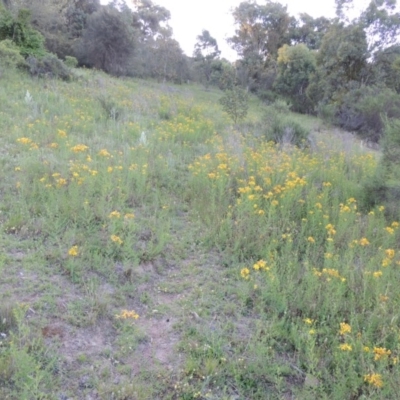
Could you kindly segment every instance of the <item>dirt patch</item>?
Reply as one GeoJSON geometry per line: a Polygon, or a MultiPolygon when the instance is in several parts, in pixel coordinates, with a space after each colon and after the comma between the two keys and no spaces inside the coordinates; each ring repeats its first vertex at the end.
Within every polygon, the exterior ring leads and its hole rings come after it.
{"type": "Polygon", "coordinates": [[[139,366],[136,362],[132,367],[134,371],[139,372],[139,370],[155,370],[159,365],[170,370],[175,370],[179,365],[181,360],[179,356],[176,352],[176,346],[180,339],[179,334],[174,327],[178,319],[174,318],[164,318],[160,319],[152,318],[141,322],[140,326],[146,334],[146,341],[140,344],[136,352],[140,355],[141,362],[139,366]]]}

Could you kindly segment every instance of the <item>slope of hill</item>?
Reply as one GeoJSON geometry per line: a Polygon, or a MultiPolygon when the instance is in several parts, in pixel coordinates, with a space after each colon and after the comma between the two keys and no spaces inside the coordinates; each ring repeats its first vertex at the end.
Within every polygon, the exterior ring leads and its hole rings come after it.
{"type": "MultiPolygon", "coordinates": [[[[304,149],[267,143],[262,136],[262,105],[253,98],[248,121],[234,128],[218,103],[220,92],[189,85],[176,86],[129,79],[117,80],[97,72],[81,71],[76,81],[35,80],[8,70],[1,77],[0,141],[1,160],[0,203],[0,398],[5,399],[321,399],[396,398],[399,379],[398,360],[400,333],[398,314],[400,300],[396,283],[399,277],[399,222],[385,220],[382,206],[372,210],[361,210],[362,183],[371,177],[376,166],[375,155],[328,145],[315,133],[314,147],[304,149]]],[[[310,126],[319,122],[309,119],[310,126]]]]}

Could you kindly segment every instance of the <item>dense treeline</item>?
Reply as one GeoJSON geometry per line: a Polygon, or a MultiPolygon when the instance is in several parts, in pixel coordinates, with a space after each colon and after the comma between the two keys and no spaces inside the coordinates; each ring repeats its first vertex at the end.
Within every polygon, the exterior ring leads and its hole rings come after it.
{"type": "MultiPolygon", "coordinates": [[[[235,34],[227,40],[238,55],[238,60],[233,63],[221,58],[217,42],[208,30],[203,30],[197,38],[192,57],[186,56],[175,39],[169,23],[170,11],[148,0],[133,0],[129,8],[124,1],[116,0],[105,6],[98,0],[2,0],[0,7],[0,63],[28,68],[33,75],[55,75],[68,80],[69,71],[65,64],[100,69],[117,76],[130,76],[182,83],[190,80],[200,82],[206,87],[213,85],[230,93],[237,93],[240,87],[255,94],[267,102],[273,102],[278,99],[286,101],[292,111],[317,115],[345,129],[357,132],[366,140],[385,144],[389,155],[389,148],[397,143],[396,134],[400,119],[400,44],[397,39],[400,32],[400,17],[396,0],[371,0],[368,6],[355,18],[349,20],[347,9],[352,6],[352,0],[335,0],[337,17],[330,19],[324,17],[314,18],[305,13],[292,17],[281,3],[267,0],[262,5],[249,0],[243,2],[231,12],[236,29],[235,34]]],[[[381,174],[391,175],[383,162],[381,174]]],[[[378,176],[379,183],[391,180],[378,176]]]]}
{"type": "MultiPolygon", "coordinates": [[[[206,87],[212,85],[225,89],[238,84],[269,102],[279,98],[284,98],[295,112],[317,114],[346,129],[359,132],[370,140],[379,141],[384,129],[382,114],[390,118],[399,117],[400,67],[400,44],[396,41],[400,28],[400,14],[396,9],[396,0],[374,0],[354,19],[346,19],[346,8],[351,6],[352,0],[336,0],[337,14],[332,20],[324,17],[315,18],[303,13],[297,17],[291,16],[281,3],[268,0],[263,5],[246,0],[233,10],[232,14],[236,29],[235,34],[227,40],[239,55],[235,64],[221,58],[217,42],[206,29],[198,35],[192,58],[186,56],[173,36],[173,31],[169,25],[170,11],[147,0],[133,0],[131,8],[123,1],[115,1],[103,7],[98,0],[3,0],[4,7],[0,10],[0,51],[10,53],[16,44],[22,57],[42,57],[50,52],[62,60],[75,56],[79,65],[103,70],[111,74],[153,78],[181,83],[190,80],[202,82],[206,87]]],[[[57,64],[53,57],[47,56],[49,64],[57,64]]]]}
{"type": "MultiPolygon", "coordinates": [[[[129,8],[124,2],[115,2],[103,7],[98,0],[63,0],[17,1],[3,0],[4,6],[0,12],[0,40],[8,39],[20,48],[26,46],[15,35],[15,26],[23,27],[24,30],[35,33],[39,38],[31,51],[20,51],[24,56],[43,57],[45,52],[55,55],[63,61],[68,57],[75,57],[80,66],[101,69],[108,73],[119,76],[123,75],[155,78],[161,80],[168,80],[180,83],[190,79],[189,60],[172,36],[172,30],[169,25],[170,14],[168,10],[155,4],[150,0],[134,1],[134,9],[129,8]],[[20,20],[23,13],[24,21],[20,20]]],[[[25,38],[30,44],[32,38],[25,38]]]]}

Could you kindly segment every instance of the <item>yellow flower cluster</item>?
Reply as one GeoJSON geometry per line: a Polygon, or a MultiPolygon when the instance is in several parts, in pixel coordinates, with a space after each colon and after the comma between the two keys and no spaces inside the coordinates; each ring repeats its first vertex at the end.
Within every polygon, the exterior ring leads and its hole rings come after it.
{"type": "Polygon", "coordinates": [[[254,264],[253,267],[256,271],[262,270],[267,271],[271,270],[270,269],[270,268],[264,260],[260,260],[254,264]]]}
{"type": "Polygon", "coordinates": [[[76,152],[74,153],[84,152],[88,150],[88,146],[87,146],[83,144],[78,144],[76,145],[72,147],[71,146],[71,151],[76,152]]]}
{"type": "Polygon", "coordinates": [[[348,333],[351,333],[352,330],[350,325],[348,323],[342,322],[344,323],[340,323],[340,328],[339,333],[340,335],[344,335],[348,333]]]}
{"type": "Polygon", "coordinates": [[[325,226],[325,230],[326,229],[329,236],[334,236],[336,233],[335,227],[333,225],[329,223],[329,224],[325,226]]]}
{"type": "Polygon", "coordinates": [[[340,344],[339,347],[340,350],[345,351],[351,352],[352,350],[352,346],[346,343],[342,343],[344,344],[340,344]]]}
{"type": "Polygon", "coordinates": [[[340,280],[341,282],[345,282],[346,280],[346,278],[342,277],[337,269],[329,268],[323,268],[322,271],[319,270],[315,268],[313,270],[313,274],[318,277],[325,277],[328,282],[329,280],[330,282],[331,278],[336,278],[340,280]]]}
{"type": "Polygon", "coordinates": [[[378,388],[382,388],[383,386],[383,382],[381,374],[372,373],[370,374],[364,375],[364,381],[373,386],[378,388]]]}
{"type": "Polygon", "coordinates": [[[140,317],[139,316],[134,310],[122,310],[120,313],[115,315],[115,318],[118,319],[132,319],[136,320],[140,317]]]}
{"type": "Polygon", "coordinates": [[[68,255],[74,257],[78,256],[79,254],[79,249],[77,245],[73,246],[68,250],[68,255]]]}
{"type": "Polygon", "coordinates": [[[242,268],[240,274],[242,278],[247,280],[249,279],[250,271],[249,269],[245,267],[246,268],[242,268]]]}
{"type": "Polygon", "coordinates": [[[109,158],[112,155],[105,149],[101,149],[98,153],[100,156],[109,158]]]}
{"type": "Polygon", "coordinates": [[[384,359],[386,359],[391,355],[391,351],[383,347],[374,347],[373,351],[374,353],[374,360],[377,361],[384,359]]]}
{"type": "Polygon", "coordinates": [[[123,243],[123,241],[119,236],[115,235],[111,235],[110,237],[111,241],[119,245],[122,245],[123,243]]]}

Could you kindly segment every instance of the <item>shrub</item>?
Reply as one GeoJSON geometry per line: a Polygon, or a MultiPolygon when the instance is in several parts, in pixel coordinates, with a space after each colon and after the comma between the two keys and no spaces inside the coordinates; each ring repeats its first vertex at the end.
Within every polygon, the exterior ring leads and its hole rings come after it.
{"type": "Polygon", "coordinates": [[[39,31],[33,29],[30,23],[30,11],[25,9],[20,9],[16,18],[7,10],[1,7],[0,8],[0,40],[9,39],[17,45],[21,54],[26,57],[30,55],[39,56],[45,55],[46,51],[44,45],[44,38],[39,31]]]}
{"type": "Polygon", "coordinates": [[[382,137],[384,129],[383,115],[389,118],[400,118],[400,96],[390,89],[377,87],[363,87],[349,91],[344,97],[341,105],[335,117],[335,123],[344,129],[352,131],[357,131],[364,137],[376,142],[382,137]]]}
{"type": "Polygon", "coordinates": [[[75,50],[80,63],[92,67],[103,70],[108,73],[115,75],[123,75],[127,71],[135,49],[135,33],[133,29],[125,19],[123,13],[115,9],[107,8],[103,8],[89,16],[87,22],[87,27],[83,33],[82,40],[75,50]]]}
{"type": "Polygon", "coordinates": [[[382,204],[386,207],[386,211],[389,216],[396,219],[400,217],[400,211],[398,207],[400,200],[400,119],[391,119],[385,118],[383,122],[384,126],[383,153],[381,160],[374,177],[364,184],[364,200],[366,205],[370,207],[377,205],[382,204]]]}
{"type": "Polygon", "coordinates": [[[325,122],[329,124],[330,124],[334,123],[337,110],[336,106],[333,104],[320,104],[318,107],[317,113],[319,118],[320,118],[325,122]]]}
{"type": "Polygon", "coordinates": [[[308,144],[309,131],[296,121],[291,118],[279,113],[271,107],[267,112],[264,119],[265,123],[264,136],[267,141],[273,141],[274,143],[285,144],[289,144],[301,147],[307,146],[308,144]]]}
{"type": "Polygon", "coordinates": [[[28,65],[30,74],[33,76],[41,77],[45,77],[58,78],[64,80],[70,80],[71,74],[69,68],[59,59],[55,55],[51,54],[47,54],[47,55],[41,58],[37,58],[33,56],[29,56],[26,61],[28,65]]]}
{"type": "Polygon", "coordinates": [[[291,105],[289,104],[284,100],[276,100],[270,107],[270,108],[278,113],[285,114],[285,113],[289,113],[291,108],[291,105]]]}
{"type": "Polygon", "coordinates": [[[78,64],[78,60],[75,57],[71,56],[66,56],[65,59],[64,64],[68,67],[72,68],[76,68],[78,64]]]}
{"type": "Polygon", "coordinates": [[[20,53],[18,47],[9,39],[5,39],[7,40],[0,41],[0,65],[7,67],[11,67],[13,68],[26,66],[25,60],[20,53]]]}
{"type": "Polygon", "coordinates": [[[224,96],[219,100],[225,112],[227,112],[235,124],[242,120],[246,117],[248,110],[248,95],[244,90],[237,86],[236,86],[231,89],[226,90],[224,96]]]}

